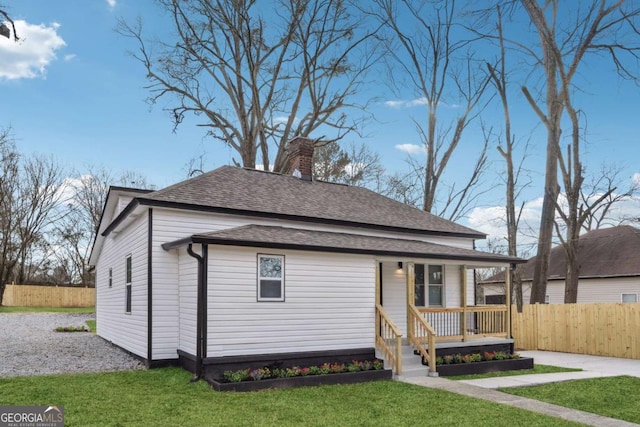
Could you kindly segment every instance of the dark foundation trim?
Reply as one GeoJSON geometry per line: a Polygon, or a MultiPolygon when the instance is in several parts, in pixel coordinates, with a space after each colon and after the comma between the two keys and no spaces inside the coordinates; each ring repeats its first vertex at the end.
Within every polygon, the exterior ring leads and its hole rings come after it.
{"type": "MultiPolygon", "coordinates": [[[[375,359],[375,348],[354,348],[350,349],[317,351],[249,355],[218,357],[208,357],[203,360],[204,375],[208,378],[212,378],[221,377],[224,371],[229,370],[236,370],[249,368],[253,369],[260,368],[267,366],[271,368],[283,368],[297,366],[310,366],[319,365],[325,363],[350,363],[354,360],[371,360],[375,359]]],[[[183,360],[181,365],[187,369],[186,365],[189,358],[188,354],[178,351],[178,355],[182,355],[183,360]]]]}

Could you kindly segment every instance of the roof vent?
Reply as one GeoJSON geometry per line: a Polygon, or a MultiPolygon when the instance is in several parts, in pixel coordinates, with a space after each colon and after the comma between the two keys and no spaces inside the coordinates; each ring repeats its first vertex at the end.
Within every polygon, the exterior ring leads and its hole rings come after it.
{"type": "Polygon", "coordinates": [[[300,179],[302,178],[302,174],[297,168],[293,170],[292,175],[293,176],[296,178],[300,179]]]}

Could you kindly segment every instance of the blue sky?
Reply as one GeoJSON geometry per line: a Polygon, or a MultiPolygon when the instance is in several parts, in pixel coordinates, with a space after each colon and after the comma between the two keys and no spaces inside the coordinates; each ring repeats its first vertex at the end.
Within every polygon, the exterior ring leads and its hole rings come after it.
{"type": "MultiPolygon", "coordinates": [[[[130,170],[138,172],[160,188],[185,178],[185,164],[192,158],[206,150],[209,169],[230,163],[234,153],[215,141],[204,138],[204,131],[191,119],[182,124],[175,134],[169,117],[160,104],[151,108],[145,101],[147,94],[144,69],[127,52],[137,46],[114,31],[119,17],[131,22],[141,16],[148,34],[161,34],[170,24],[154,2],[135,0],[5,0],[3,4],[17,24],[24,42],[16,44],[0,37],[0,127],[11,126],[19,149],[24,152],[52,155],[68,168],[82,171],[88,165],[100,165],[115,171],[130,170]]],[[[579,71],[578,80],[585,92],[578,94],[579,106],[587,115],[588,142],[584,149],[584,162],[589,170],[597,170],[603,161],[617,163],[627,181],[640,172],[639,113],[640,88],[629,82],[620,81],[607,65],[591,61],[579,71]]],[[[404,160],[409,153],[420,158],[419,141],[410,117],[418,117],[426,111],[415,102],[415,94],[381,89],[370,109],[379,120],[368,123],[365,142],[380,155],[388,171],[401,171],[406,168],[404,160]]],[[[512,93],[514,129],[518,137],[531,137],[532,149],[525,166],[531,171],[533,183],[525,193],[534,223],[542,187],[545,133],[518,90],[512,93]]],[[[463,222],[488,233],[498,235],[503,231],[489,218],[501,206],[504,190],[499,188],[486,195],[475,214],[463,222]]],[[[472,161],[482,137],[475,126],[465,136],[461,149],[454,158],[448,179],[452,182],[460,180],[472,161]]],[[[495,126],[500,126],[501,110],[495,103],[486,110],[483,118],[495,126]]],[[[503,168],[493,143],[490,154],[494,173],[503,168]]],[[[498,182],[497,175],[487,179],[498,182]]],[[[386,85],[381,79],[378,90],[386,85]]]]}

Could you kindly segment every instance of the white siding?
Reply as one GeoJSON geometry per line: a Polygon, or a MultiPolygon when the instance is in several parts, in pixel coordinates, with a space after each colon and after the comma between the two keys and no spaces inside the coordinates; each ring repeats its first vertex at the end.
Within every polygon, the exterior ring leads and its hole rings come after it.
{"type": "MultiPolygon", "coordinates": [[[[579,283],[577,303],[620,303],[622,293],[633,293],[638,294],[638,300],[640,303],[640,277],[621,277],[617,278],[587,279],[581,279],[579,283]]],[[[549,303],[554,304],[560,304],[564,303],[564,298],[565,282],[561,280],[553,280],[548,282],[546,295],[549,297],[549,303]]],[[[504,295],[504,285],[484,285],[484,295],[504,295]]],[[[526,281],[523,285],[523,300],[526,305],[529,302],[531,293],[531,283],[526,281]]]]}
{"type": "MultiPolygon", "coordinates": [[[[621,278],[593,279],[581,279],[579,282],[577,303],[621,303],[621,293],[634,293],[639,295],[638,301],[640,301],[640,277],[625,277],[621,278]]],[[[549,303],[556,304],[564,303],[564,291],[565,285],[564,281],[549,281],[547,288],[547,295],[549,295],[549,303]]]]}
{"type": "Polygon", "coordinates": [[[96,278],[96,305],[97,331],[98,335],[135,354],[147,358],[147,216],[143,214],[118,234],[112,233],[106,238],[97,263],[96,278]],[[125,313],[125,262],[128,254],[132,255],[132,306],[130,315],[125,313]],[[113,286],[108,288],[108,277],[110,267],[113,272],[113,286]]]}
{"type": "Polygon", "coordinates": [[[196,354],[197,302],[197,279],[198,263],[196,259],[188,254],[185,248],[179,250],[179,302],[180,306],[179,317],[179,349],[194,355],[196,354]]]}
{"type": "Polygon", "coordinates": [[[209,250],[208,319],[208,357],[270,353],[329,350],[374,347],[375,261],[369,256],[324,254],[298,251],[210,246],[209,250]],[[257,253],[285,255],[285,302],[257,302],[257,253]]]}
{"type": "MultiPolygon", "coordinates": [[[[423,236],[335,226],[258,218],[160,208],[153,208],[153,331],[153,359],[166,359],[177,358],[176,349],[182,346],[180,326],[181,322],[179,311],[179,258],[176,250],[164,251],[160,245],[190,236],[195,233],[204,233],[251,224],[304,228],[322,231],[339,231],[357,234],[420,240],[460,247],[473,248],[472,239],[423,236]]],[[[317,254],[319,260],[330,255],[317,254]]],[[[350,256],[337,255],[341,259],[350,259],[350,256]]],[[[375,280],[371,280],[370,285],[375,286],[375,280]]],[[[254,264],[249,272],[255,272],[254,264]]],[[[241,276],[247,272],[237,272],[241,276]]],[[[372,301],[371,310],[375,306],[372,301]]],[[[403,320],[397,325],[407,322],[403,320]]]]}
{"type": "Polygon", "coordinates": [[[407,336],[406,319],[407,314],[406,309],[407,298],[406,295],[406,278],[407,264],[403,262],[403,268],[399,270],[397,262],[383,262],[382,271],[382,305],[387,313],[402,332],[404,338],[407,336]]]}

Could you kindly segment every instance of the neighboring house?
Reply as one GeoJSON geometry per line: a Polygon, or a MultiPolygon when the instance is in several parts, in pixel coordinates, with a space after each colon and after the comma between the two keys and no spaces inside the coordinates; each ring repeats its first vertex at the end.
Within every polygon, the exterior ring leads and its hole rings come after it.
{"type": "MultiPolygon", "coordinates": [[[[344,359],[372,357],[376,346],[400,369],[387,326],[394,323],[405,342],[427,342],[424,333],[406,325],[413,323],[412,313],[420,312],[419,324],[430,321],[440,339],[468,337],[482,332],[475,324],[477,316],[466,320],[474,302],[474,280],[467,270],[479,266],[508,267],[519,259],[474,250],[474,240],[486,237],[481,233],[395,201],[363,188],[311,180],[313,142],[300,137],[291,142],[289,169],[294,176],[226,166],[158,191],[149,192],[111,186],[90,260],[96,271],[98,335],[143,359],[150,366],[176,362],[200,376],[226,367],[268,360],[319,360],[337,356],[344,359]]],[[[492,335],[509,339],[506,305],[481,315],[493,317],[492,335]]]]}
{"type": "MultiPolygon", "coordinates": [[[[591,231],[579,237],[579,256],[580,270],[577,303],[595,303],[640,302],[640,230],[632,226],[625,225],[591,231]]],[[[566,256],[564,248],[560,245],[551,250],[546,298],[546,302],[555,304],[564,302],[566,266],[566,256]]],[[[484,290],[485,303],[503,303],[505,298],[504,287],[504,274],[501,273],[480,283],[484,290]]],[[[523,299],[525,303],[529,302],[534,263],[537,258],[533,257],[519,267],[523,281],[523,299]]]]}

